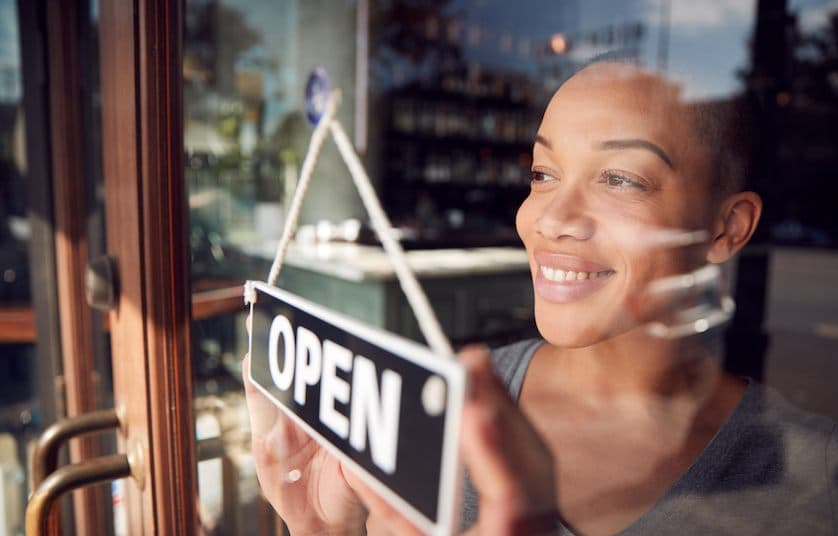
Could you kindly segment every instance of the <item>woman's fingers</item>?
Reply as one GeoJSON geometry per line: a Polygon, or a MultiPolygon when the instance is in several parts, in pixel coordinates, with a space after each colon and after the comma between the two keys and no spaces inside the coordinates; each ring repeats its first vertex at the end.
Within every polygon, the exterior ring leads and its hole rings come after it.
{"type": "Polygon", "coordinates": [[[278,408],[254,385],[250,382],[250,357],[248,352],[245,356],[242,362],[242,378],[245,389],[246,401],[251,424],[252,433],[257,434],[261,434],[265,433],[272,428],[279,413],[278,408]]]}
{"type": "Polygon", "coordinates": [[[419,530],[396,509],[382,498],[361,480],[359,476],[352,470],[341,464],[344,477],[347,482],[364,504],[369,512],[369,518],[367,522],[367,529],[369,534],[376,535],[388,534],[408,536],[412,535],[419,536],[424,534],[419,530]]]}
{"type": "Polygon", "coordinates": [[[502,435],[502,421],[509,412],[502,395],[499,391],[503,387],[494,385],[497,381],[483,350],[472,350],[460,354],[461,362],[467,367],[470,384],[470,398],[466,402],[463,413],[462,426],[462,449],[465,463],[470,466],[474,463],[479,464],[479,470],[472,470],[471,477],[482,498],[499,500],[513,492],[509,488],[515,482],[514,471],[506,459],[508,449],[502,435]]]}
{"type": "MultiPolygon", "coordinates": [[[[250,356],[246,355],[242,363],[242,374],[251,426],[252,451],[259,481],[265,495],[294,534],[362,534],[367,512],[343,478],[338,461],[328,454],[314,439],[309,436],[250,380],[250,356]]],[[[248,317],[247,330],[251,329],[248,317]]]]}
{"type": "Polygon", "coordinates": [[[464,408],[461,443],[463,458],[479,496],[480,503],[479,526],[505,533],[517,532],[532,519],[540,519],[544,513],[555,512],[556,505],[553,458],[547,446],[511,399],[504,387],[494,375],[488,350],[470,348],[460,353],[460,359],[469,372],[470,396],[464,408]]]}
{"type": "Polygon", "coordinates": [[[298,507],[301,500],[306,501],[305,493],[300,494],[296,489],[301,486],[300,481],[308,480],[311,459],[317,452],[316,443],[312,440],[276,407],[260,390],[249,382],[249,355],[243,361],[243,372],[247,405],[251,423],[251,432],[252,452],[257,469],[257,475],[264,491],[271,501],[282,501],[282,505],[275,505],[281,510],[286,510],[285,506],[298,507]]]}

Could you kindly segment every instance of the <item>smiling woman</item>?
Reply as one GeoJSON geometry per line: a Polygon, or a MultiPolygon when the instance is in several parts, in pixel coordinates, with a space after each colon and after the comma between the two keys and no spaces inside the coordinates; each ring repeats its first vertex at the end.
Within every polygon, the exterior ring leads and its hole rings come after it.
{"type": "MultiPolygon", "coordinates": [[[[562,85],[549,102],[534,142],[530,193],[518,210],[515,226],[528,254],[534,292],[535,318],[540,337],[493,351],[465,350],[460,357],[470,373],[471,395],[463,413],[461,450],[471,478],[465,481],[463,527],[482,534],[718,534],[832,534],[836,531],[838,455],[834,422],[796,409],[775,392],[751,380],[734,377],[720,368],[718,325],[729,319],[732,309],[720,268],[748,243],[760,218],[763,203],[756,193],[740,190],[742,168],[736,151],[745,145],[727,141],[737,130],[724,122],[734,116],[683,101],[678,85],[637,66],[600,61],[584,68],[562,85]]],[[[264,463],[260,471],[263,485],[273,489],[277,507],[293,533],[312,530],[347,531],[416,531],[346,468],[335,467],[311,455],[311,442],[301,445],[293,426],[277,415],[282,424],[255,433],[276,445],[256,448],[257,456],[310,475],[307,485],[287,485],[264,463]],[[330,508],[315,512],[294,509],[305,494],[330,508]],[[337,480],[342,486],[323,487],[317,479],[337,480]],[[370,514],[359,517],[361,503],[370,514]]]]}
{"type": "MultiPolygon", "coordinates": [[[[676,85],[639,67],[598,62],[577,73],[555,93],[544,115],[533,150],[532,191],[518,211],[516,227],[529,255],[535,295],[535,317],[542,340],[527,341],[494,351],[493,361],[508,390],[550,451],[556,498],[553,522],[562,534],[765,533],[833,533],[838,456],[834,422],[794,409],[774,392],[725,373],[718,365],[718,330],[709,330],[723,312],[714,308],[714,289],[704,284],[718,277],[718,268],[744,247],[756,228],[763,204],[757,194],[738,190],[736,143],[726,143],[729,132],[717,113],[683,103],[676,85]],[[648,328],[676,324],[690,318],[676,338],[648,328]],[[789,503],[807,505],[806,514],[781,509],[789,503]]],[[[476,474],[484,462],[474,458],[469,465],[476,485],[466,485],[465,524],[487,528],[487,487],[503,487],[503,477],[491,483],[476,474]]],[[[507,483],[515,496],[523,483],[516,460],[507,458],[507,483]]],[[[514,515],[542,523],[546,517],[521,503],[514,515]]],[[[503,452],[503,440],[491,446],[503,452]]]]}
{"type": "MultiPolygon", "coordinates": [[[[531,192],[519,208],[515,225],[528,254],[535,298],[535,319],[541,336],[493,351],[467,350],[460,355],[470,374],[471,396],[463,412],[461,451],[471,479],[466,479],[462,526],[482,534],[670,534],[754,534],[777,533],[834,534],[838,492],[838,446],[834,422],[794,408],[773,390],[726,373],[719,365],[717,326],[729,318],[732,308],[719,269],[748,243],[761,216],[762,202],[756,193],[739,190],[732,143],[718,113],[683,102],[678,86],[637,66],[600,61],[583,69],[560,87],[548,104],[533,147],[531,192]]],[[[293,534],[312,530],[413,532],[414,528],[348,470],[337,466],[279,414],[268,418],[272,426],[260,428],[254,415],[261,403],[249,392],[259,475],[293,534]],[[304,484],[283,482],[282,472],[292,468],[305,474],[304,484]],[[318,497],[319,511],[299,507],[304,496],[318,497]]]]}

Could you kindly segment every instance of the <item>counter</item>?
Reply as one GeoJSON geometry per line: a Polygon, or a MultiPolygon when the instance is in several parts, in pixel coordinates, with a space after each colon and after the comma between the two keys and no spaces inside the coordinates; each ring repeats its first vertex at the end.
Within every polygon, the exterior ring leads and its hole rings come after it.
{"type": "MultiPolygon", "coordinates": [[[[302,244],[291,243],[283,264],[349,281],[384,281],[396,278],[391,262],[384,250],[379,247],[346,243],[302,244]]],[[[466,249],[413,250],[405,253],[409,265],[419,279],[494,274],[528,271],[528,261],[524,248],[502,247],[485,247],[466,249]]],[[[272,262],[276,251],[276,242],[242,248],[246,253],[272,262]]]]}
{"type": "MultiPolygon", "coordinates": [[[[414,250],[406,252],[407,261],[423,288],[446,335],[455,343],[474,341],[500,343],[535,334],[533,318],[533,292],[527,256],[523,248],[501,247],[465,249],[414,250]]],[[[289,247],[277,285],[314,302],[372,325],[421,341],[422,336],[386,253],[380,247],[342,243],[333,243],[303,246],[295,243],[289,247]]],[[[266,265],[274,260],[276,242],[245,248],[245,253],[264,260],[266,265]]]]}

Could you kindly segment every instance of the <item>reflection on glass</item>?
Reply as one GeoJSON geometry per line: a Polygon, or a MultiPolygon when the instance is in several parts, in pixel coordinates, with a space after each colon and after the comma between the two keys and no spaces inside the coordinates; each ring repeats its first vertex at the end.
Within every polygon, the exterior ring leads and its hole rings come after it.
{"type": "Polygon", "coordinates": [[[282,203],[295,182],[299,154],[293,145],[295,133],[305,128],[299,113],[301,102],[296,84],[301,80],[295,64],[295,1],[246,3],[240,4],[199,0],[187,3],[184,69],[186,178],[189,182],[193,278],[229,278],[238,280],[249,274],[247,260],[240,253],[239,246],[263,239],[275,239],[281,227],[282,203]]]}
{"type": "Polygon", "coordinates": [[[189,190],[191,267],[193,290],[193,368],[196,415],[196,434],[203,457],[198,466],[201,524],[207,534],[265,533],[273,524],[260,500],[249,450],[247,416],[244,410],[238,366],[244,343],[240,284],[246,278],[264,278],[269,262],[244,254],[246,246],[279,238],[285,202],[295,182],[300,154],[296,144],[308,129],[302,116],[297,65],[297,0],[248,2],[190,0],[186,5],[184,40],[184,128],[185,174],[189,190]]]}
{"type": "Polygon", "coordinates": [[[660,48],[654,38],[660,34],[658,20],[646,10],[623,9],[617,14],[599,3],[529,1],[520,6],[498,1],[447,0],[430,4],[413,5],[405,2],[373,2],[371,10],[371,91],[374,108],[387,111],[384,118],[371,129],[379,133],[380,159],[381,191],[397,223],[408,230],[407,235],[418,237],[409,247],[433,247],[519,244],[512,227],[515,209],[527,193],[532,140],[544,107],[557,86],[593,56],[642,64],[648,62],[660,48]]]}
{"type": "MultiPolygon", "coordinates": [[[[529,194],[535,134],[549,100],[560,85],[592,61],[612,61],[647,69],[672,82],[682,102],[728,120],[739,105],[758,104],[754,133],[738,148],[725,135],[709,139],[723,149],[712,156],[721,169],[736,171],[742,162],[723,161],[728,149],[746,161],[746,185],[759,191],[767,203],[761,226],[734,266],[710,274],[702,264],[688,263],[646,292],[686,297],[690,307],[659,302],[641,293],[629,304],[636,321],[664,311],[670,316],[657,324],[658,339],[674,340],[714,330],[732,313],[730,292],[739,306],[727,336],[712,348],[726,369],[779,387],[798,404],[837,416],[832,384],[836,332],[834,277],[838,222],[834,215],[830,170],[838,164],[832,133],[838,111],[834,77],[836,12],[826,1],[754,2],[710,2],[700,10],[684,0],[650,0],[615,7],[614,2],[454,0],[420,3],[396,0],[369,2],[369,73],[355,73],[355,2],[263,0],[253,2],[190,0],[186,7],[184,74],[186,177],[189,182],[193,286],[196,293],[264,276],[311,131],[302,114],[302,87],[310,69],[324,64],[344,94],[342,123],[352,132],[355,76],[369,76],[368,146],[363,160],[407,249],[520,245],[514,225],[517,209],[529,194]]],[[[238,415],[241,401],[224,398],[239,387],[237,376],[244,338],[241,314],[216,314],[193,323],[197,404],[201,413],[238,415]]],[[[350,264],[344,257],[324,255],[341,235],[332,231],[350,216],[366,220],[339,159],[325,148],[301,220],[312,246],[306,249],[321,264],[350,264]]],[[[497,280],[469,278],[481,294],[466,314],[450,289],[441,291],[439,301],[451,300],[446,327],[457,325],[458,341],[518,339],[532,324],[532,303],[511,303],[514,297],[533,295],[528,282],[496,293],[507,301],[492,302],[484,289],[497,287],[497,280]]],[[[369,320],[380,315],[387,329],[409,331],[402,323],[387,323],[398,312],[377,308],[375,287],[352,282],[352,310],[369,320]]],[[[687,251],[707,242],[706,232],[693,244],[691,228],[669,227],[638,233],[660,247],[655,230],[687,251]]],[[[223,523],[227,511],[205,495],[207,525],[223,523]]],[[[309,285],[317,298],[334,299],[333,278],[309,285]]],[[[354,242],[377,242],[363,223],[354,242]]],[[[684,203],[681,215],[698,217],[700,203],[684,203]]],[[[603,180],[626,185],[631,181],[616,175],[603,180]]],[[[775,448],[771,461],[784,454],[775,448]]]]}
{"type": "Polygon", "coordinates": [[[15,0],[0,0],[0,104],[0,514],[0,533],[17,534],[22,530],[25,501],[24,442],[31,432],[29,426],[32,420],[31,403],[34,392],[32,363],[34,358],[32,329],[20,329],[34,324],[31,308],[29,259],[28,255],[29,229],[26,206],[26,155],[24,143],[24,126],[22,80],[17,7],[15,0]]]}
{"type": "MultiPolygon", "coordinates": [[[[834,533],[838,469],[838,428],[829,417],[801,410],[758,380],[789,386],[786,395],[811,394],[807,407],[835,416],[836,282],[838,263],[834,251],[795,251],[750,243],[762,214],[763,200],[749,188],[806,198],[797,183],[818,184],[799,164],[836,160],[836,145],[823,137],[836,112],[835,85],[819,61],[834,59],[837,13],[825,18],[826,29],[799,39],[803,55],[789,59],[796,22],[783,3],[717,4],[700,14],[685,2],[661,2],[648,9],[608,11],[604,2],[578,3],[572,23],[545,35],[548,54],[567,55],[570,76],[533,77],[531,87],[548,90],[550,98],[534,139],[529,191],[517,211],[516,229],[528,252],[539,336],[494,352],[472,351],[473,393],[463,420],[463,453],[475,485],[465,493],[464,525],[477,524],[477,532],[588,534],[711,533],[834,533]],[[732,330],[729,343],[722,328],[734,311],[729,289],[738,253],[742,257],[736,285],[746,327],[757,309],[757,330],[773,329],[774,342],[792,339],[815,358],[773,348],[765,355],[766,374],[748,380],[726,370],[749,364],[752,333],[732,330]],[[702,54],[730,41],[737,43],[708,67],[679,48],[686,41],[702,54]],[[606,31],[582,31],[595,14],[641,20],[642,24],[606,22],[606,31]],[[765,293],[765,271],[750,271],[770,254],[772,291],[765,293]],[[774,326],[765,323],[755,302],[773,301],[774,326]],[[740,60],[753,24],[752,62],[740,60]],[[794,61],[808,76],[793,80],[787,66],[794,61]],[[489,358],[504,382],[490,381],[489,358]],[[687,25],[700,26],[702,34],[686,35],[687,25]],[[824,373],[831,379],[829,388],[817,376],[824,373]]],[[[454,151],[471,145],[490,170],[503,142],[516,143],[516,128],[508,128],[510,89],[527,85],[496,65],[488,74],[468,62],[458,37],[465,16],[447,9],[453,2],[418,8],[409,2],[382,3],[379,51],[388,49],[380,102],[392,98],[380,142],[388,145],[385,179],[407,216],[416,206],[416,227],[448,230],[452,185],[465,183],[469,192],[500,184],[498,173],[482,176],[473,164],[462,177],[454,171],[454,151]]],[[[265,492],[294,532],[382,528],[397,531],[407,522],[389,512],[321,450],[304,442],[289,441],[285,457],[270,456],[274,434],[303,433],[251,388],[256,460],[272,462],[258,468],[265,492]],[[340,504],[341,508],[311,512],[309,499],[321,504],[340,504]]],[[[493,34],[487,21],[473,22],[466,42],[512,52],[516,39],[503,19],[493,34]]],[[[793,233],[799,244],[813,245],[802,237],[818,236],[820,246],[835,245],[830,233],[793,233]]],[[[825,212],[806,212],[806,219],[825,218],[825,212]]]]}
{"type": "Polygon", "coordinates": [[[6,304],[21,304],[29,301],[29,270],[27,254],[29,227],[26,218],[26,204],[24,182],[26,170],[26,159],[24,145],[24,128],[22,102],[22,85],[16,3],[9,0],[4,0],[0,5],[0,20],[4,21],[0,28],[0,300],[6,304]]]}

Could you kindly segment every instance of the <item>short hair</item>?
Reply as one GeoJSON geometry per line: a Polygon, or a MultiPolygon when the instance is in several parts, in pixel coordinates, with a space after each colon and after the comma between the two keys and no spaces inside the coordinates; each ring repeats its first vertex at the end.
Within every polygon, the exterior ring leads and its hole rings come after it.
{"type": "Polygon", "coordinates": [[[707,149],[709,154],[711,175],[709,185],[713,197],[719,199],[740,191],[744,188],[749,179],[753,150],[755,110],[748,100],[742,96],[724,100],[698,102],[687,106],[693,113],[693,125],[697,136],[707,149]]]}

